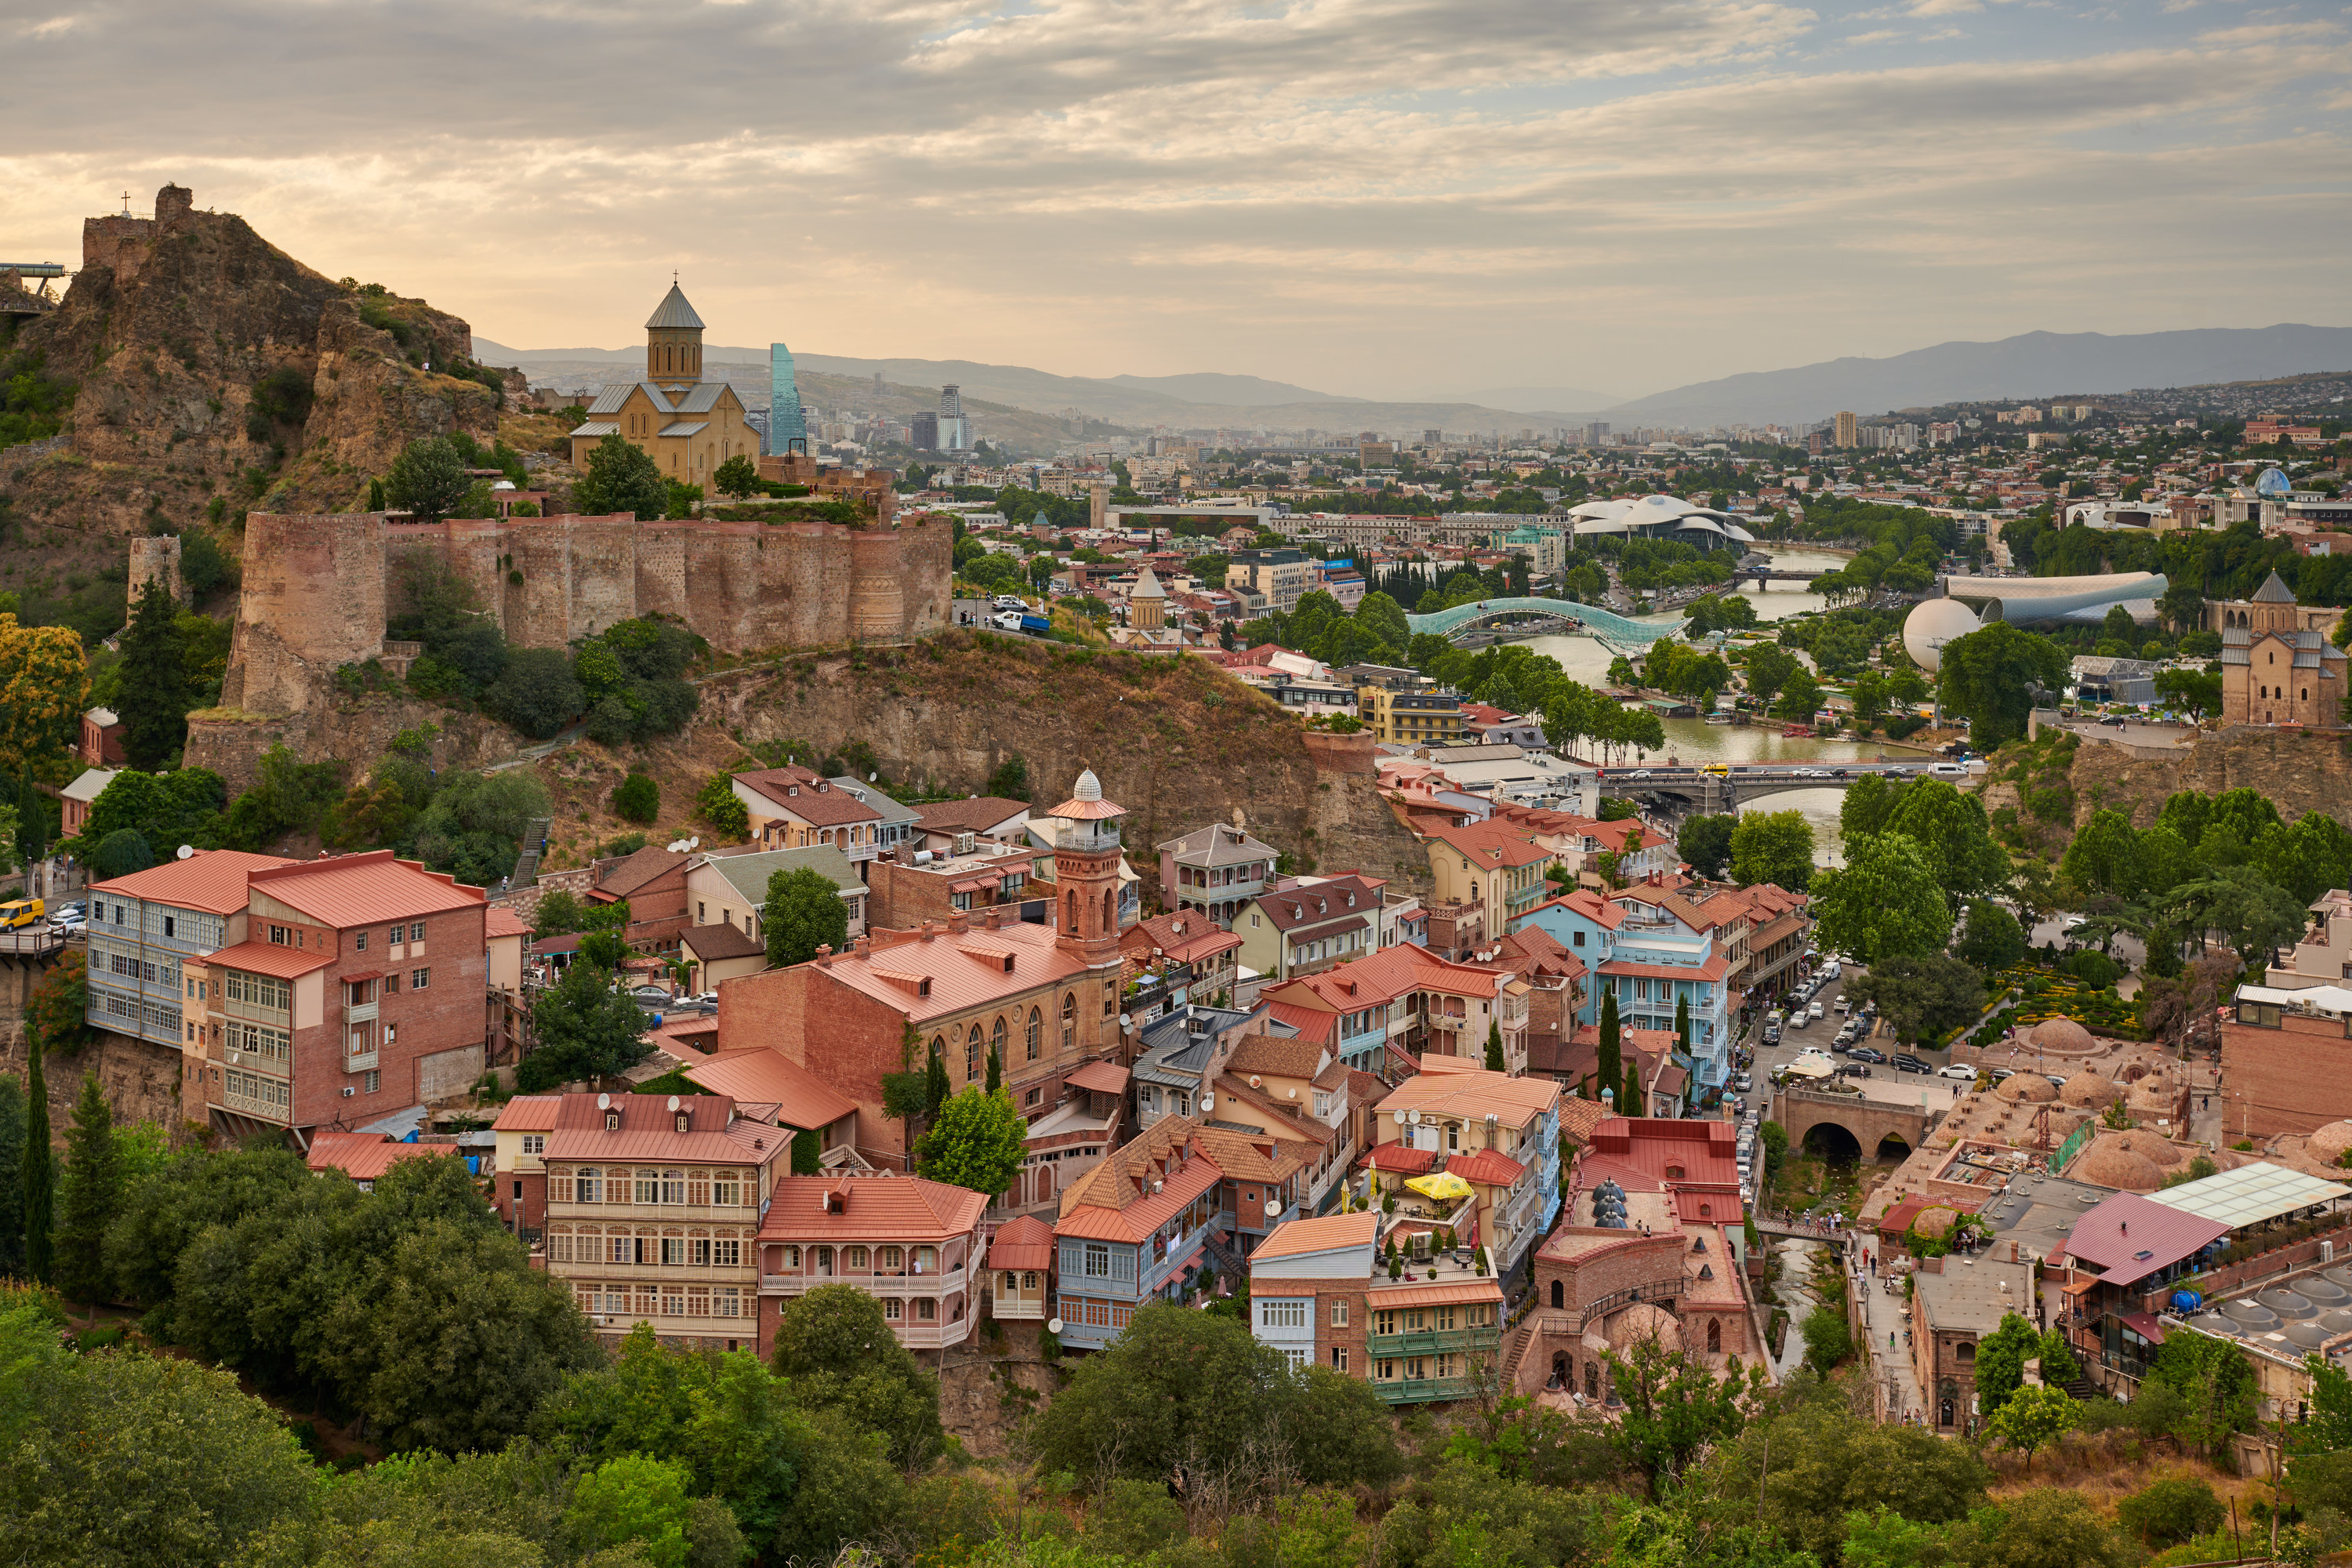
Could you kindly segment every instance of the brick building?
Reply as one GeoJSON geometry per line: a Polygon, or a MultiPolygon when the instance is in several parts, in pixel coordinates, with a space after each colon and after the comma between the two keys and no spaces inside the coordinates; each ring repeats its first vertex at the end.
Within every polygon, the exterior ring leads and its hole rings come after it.
{"type": "Polygon", "coordinates": [[[2352,984],[2317,984],[2291,989],[2276,986],[2241,985],[2221,1026],[2221,1092],[2224,1136],[2230,1140],[2264,1140],[2282,1133],[2310,1134],[2329,1122],[2352,1118],[2352,984]]]}
{"type": "Polygon", "coordinates": [[[974,839],[967,833],[957,840],[963,847],[918,850],[903,844],[892,856],[869,862],[866,867],[874,925],[908,930],[929,921],[945,922],[949,918],[1050,897],[1052,892],[1039,874],[1039,862],[1050,860],[1050,853],[1030,844],[1024,836],[1014,840],[974,839]]]}
{"type": "Polygon", "coordinates": [[[81,717],[78,756],[88,767],[119,769],[128,761],[122,748],[123,722],[113,710],[100,706],[86,710],[81,717]]]}
{"type": "Polygon", "coordinates": [[[570,1289],[603,1340],[614,1343],[639,1322],[649,1323],[666,1344],[706,1349],[751,1348],[758,1336],[761,1271],[756,1243],[761,1213],[789,1170],[790,1132],[739,1112],[733,1099],[719,1095],[657,1096],[562,1095],[546,1139],[545,1266],[570,1289]]]}
{"type": "Polygon", "coordinates": [[[2222,623],[2222,721],[2224,724],[2289,724],[2332,728],[2343,722],[2342,703],[2347,693],[2347,654],[2329,642],[2326,629],[2299,609],[2293,594],[2273,571],[2249,601],[2222,603],[2217,612],[2222,623]]]}
{"type": "Polygon", "coordinates": [[[2034,1261],[2019,1258],[2017,1244],[2011,1242],[2007,1258],[1950,1256],[1921,1259],[1911,1279],[1914,1323],[1909,1336],[1913,1373],[1927,1400],[1935,1429],[1972,1433],[1978,1429],[1974,1378],[1978,1344],[2013,1312],[2041,1327],[2034,1281],[2034,1261]]]}
{"type": "Polygon", "coordinates": [[[691,924],[688,909],[688,871],[693,858],[688,853],[650,844],[602,868],[584,901],[595,906],[627,901],[630,918],[623,936],[633,948],[651,952],[676,952],[681,933],[691,924]]]}
{"type": "Polygon", "coordinates": [[[1022,923],[1006,906],[908,930],[877,930],[853,942],[846,953],[823,953],[808,963],[735,979],[720,990],[719,1037],[722,1048],[765,1044],[802,1066],[859,1107],[857,1146],[867,1160],[903,1170],[908,1155],[905,1122],[882,1115],[884,1075],[921,1069],[929,1054],[941,1058],[954,1089],[985,1081],[988,1058],[995,1054],[1016,1108],[1034,1122],[1061,1105],[1067,1079],[1087,1063],[1120,1055],[1118,1001],[1123,963],[1117,943],[1119,806],[1103,800],[1092,773],[1054,814],[1066,825],[1055,855],[1058,874],[1055,924],[1022,923]]]}
{"type": "Polygon", "coordinates": [[[876,1297],[899,1343],[913,1351],[940,1351],[967,1342],[977,1330],[985,1271],[984,1195],[959,1187],[903,1174],[790,1176],[780,1181],[757,1237],[761,1284],[758,1349],[763,1357],[772,1352],[782,1312],[792,1300],[820,1286],[847,1283],[876,1297]]]}
{"type": "Polygon", "coordinates": [[[1190,994],[1207,997],[1232,990],[1237,977],[1237,956],[1243,940],[1196,909],[1152,916],[1120,932],[1119,944],[1133,976],[1164,961],[1181,965],[1190,973],[1190,994]]]}
{"type": "Polygon", "coordinates": [[[485,1000],[488,994],[485,894],[383,851],[302,863],[231,851],[208,851],[90,888],[89,1022],[95,1027],[173,1045],[183,1053],[183,1114],[236,1136],[277,1130],[305,1144],[315,1130],[352,1130],[394,1110],[463,1091],[485,1068],[485,1000]]]}

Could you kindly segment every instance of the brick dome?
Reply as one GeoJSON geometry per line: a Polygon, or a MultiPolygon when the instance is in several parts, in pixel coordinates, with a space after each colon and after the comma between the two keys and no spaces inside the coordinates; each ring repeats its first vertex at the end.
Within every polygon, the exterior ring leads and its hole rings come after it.
{"type": "Polygon", "coordinates": [[[2305,1151],[2307,1156],[2320,1164],[2334,1164],[2352,1144],[2352,1121],[2340,1121],[2325,1125],[2315,1131],[2305,1140],[2305,1151]]]}
{"type": "Polygon", "coordinates": [[[2095,1048],[2095,1039],[2084,1026],[2073,1019],[2062,1016],[2048,1018],[2035,1026],[2027,1037],[2028,1041],[2048,1050],[2087,1051],[2095,1048]]]}
{"type": "Polygon", "coordinates": [[[2122,1142],[2123,1134],[2107,1134],[2095,1139],[2068,1173],[2075,1180],[2135,1193],[2153,1192],[2160,1185],[2164,1176],[2157,1163],[2122,1142]]]}
{"type": "Polygon", "coordinates": [[[1683,1348],[1681,1324],[1674,1313],[1655,1304],[1636,1303],[1610,1320],[1607,1335],[1612,1349],[1622,1355],[1646,1339],[1655,1337],[1663,1349],[1678,1352],[1683,1348]]]}
{"type": "Polygon", "coordinates": [[[2031,1072],[2019,1072],[2003,1081],[1995,1091],[2001,1099],[2015,1103],[2047,1103],[2058,1099],[2059,1090],[2042,1075],[2031,1072]]]}
{"type": "Polygon", "coordinates": [[[2069,1105],[2089,1109],[2102,1109],[2117,1100],[2116,1086],[2103,1075],[2086,1068],[2071,1077],[2060,1091],[2060,1098],[2069,1105]]]}
{"type": "Polygon", "coordinates": [[[2117,1145],[2147,1159],[2159,1167],[2169,1167],[2184,1164],[2186,1157],[2178,1146],[2154,1131],[2137,1129],[2111,1134],[2117,1145]]]}

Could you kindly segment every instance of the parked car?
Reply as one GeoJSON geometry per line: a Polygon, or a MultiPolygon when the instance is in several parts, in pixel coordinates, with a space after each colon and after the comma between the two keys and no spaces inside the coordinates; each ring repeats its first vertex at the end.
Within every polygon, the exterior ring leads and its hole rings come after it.
{"type": "Polygon", "coordinates": [[[1833,1010],[1843,1017],[1850,1012],[1851,1005],[1848,999],[1843,994],[1836,998],[1832,1005],[1833,1010]]]}
{"type": "Polygon", "coordinates": [[[1823,1004],[1814,1000],[1808,1008],[1808,1018],[1813,1020],[1820,1020],[1825,1016],[1825,1009],[1823,1004]]]}
{"type": "Polygon", "coordinates": [[[1992,1070],[1990,1076],[1993,1083],[1997,1086],[2015,1075],[2016,1069],[2009,1068],[2000,1068],[1992,1070]]]}
{"type": "Polygon", "coordinates": [[[1736,1091],[1743,1095],[1752,1089],[1752,1074],[1742,1072],[1734,1077],[1733,1085],[1736,1091]]]}
{"type": "Polygon", "coordinates": [[[2125,717],[2111,715],[2103,717],[2097,722],[2103,726],[2123,729],[2127,725],[2125,717]]]}
{"type": "Polygon", "coordinates": [[[59,912],[52,918],[50,923],[53,929],[68,934],[87,931],[87,917],[79,911],[59,912]]]}
{"type": "Polygon", "coordinates": [[[1873,1047],[1865,1046],[1855,1046],[1848,1053],[1853,1059],[1882,1065],[1885,1064],[1889,1058],[1884,1054],[1873,1047]]]}
{"type": "Polygon", "coordinates": [[[1836,1070],[1837,1076],[1867,1079],[1873,1075],[1870,1068],[1858,1062],[1849,1062],[1840,1066],[1836,1070]]]}
{"type": "Polygon", "coordinates": [[[1899,1053],[1893,1059],[1893,1064],[1899,1071],[1928,1076],[1933,1070],[1929,1064],[1916,1057],[1899,1053]]]}
{"type": "Polygon", "coordinates": [[[2043,1076],[2053,1087],[2063,1089],[2067,1081],[2063,1076],[2054,1074],[2043,1074],[2043,1076]]]}
{"type": "Polygon", "coordinates": [[[1972,1081],[1979,1076],[1976,1069],[1958,1064],[1952,1064],[1938,1069],[1936,1076],[1945,1079],[1964,1081],[1972,1081]]]}
{"type": "Polygon", "coordinates": [[[1023,611],[1028,607],[1025,602],[1018,596],[1010,595],[999,595],[992,600],[992,608],[999,610],[1023,611]]]}

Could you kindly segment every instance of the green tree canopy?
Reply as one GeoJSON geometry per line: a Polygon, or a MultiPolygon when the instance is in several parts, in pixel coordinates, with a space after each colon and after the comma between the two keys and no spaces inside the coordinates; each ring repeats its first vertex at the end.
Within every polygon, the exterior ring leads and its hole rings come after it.
{"type": "Polygon", "coordinates": [[[1733,878],[1742,888],[1769,883],[1793,891],[1806,890],[1816,874],[1813,859],[1815,843],[1811,824],[1800,811],[1790,810],[1769,813],[1740,813],[1730,837],[1730,860],[1733,878]]]}
{"type": "Polygon", "coordinates": [[[556,985],[541,992],[533,1006],[534,1031],[538,1044],[518,1068],[518,1085],[526,1092],[541,1092],[572,1081],[614,1077],[652,1053],[644,1037],[648,1019],[631,996],[616,988],[610,973],[582,959],[569,966],[556,985]]]}
{"type": "Polygon", "coordinates": [[[787,1302],[780,1318],[772,1362],[775,1373],[789,1380],[794,1402],[806,1409],[832,1411],[886,1438],[888,1460],[901,1471],[919,1474],[944,1449],[945,1437],[940,1414],[939,1379],[898,1342],[877,1300],[857,1286],[824,1285],[787,1302]]]}
{"type": "Polygon", "coordinates": [[[412,440],[393,463],[385,477],[385,500],[392,509],[410,511],[424,521],[437,521],[458,510],[472,484],[466,456],[445,436],[412,440]]]}
{"type": "Polygon", "coordinates": [[[1968,963],[1946,952],[1906,952],[1884,956],[1846,985],[1846,995],[1861,1002],[1877,1001],[1887,1022],[1906,1046],[1935,1041],[1947,1032],[1975,1022],[1983,1009],[1983,977],[1968,963]]]}
{"type": "Polygon", "coordinates": [[[1931,867],[1915,841],[1900,834],[1884,833],[1846,841],[1847,865],[1818,873],[1812,899],[1817,937],[1825,949],[1846,952],[1868,967],[1897,955],[1922,955],[1941,951],[1948,944],[1953,926],[1952,914],[1931,867]]]}
{"type": "Polygon", "coordinates": [[[822,944],[840,952],[847,943],[848,909],[833,879],[813,867],[802,866],[772,873],[761,914],[770,966],[781,968],[811,961],[822,944]]]}
{"type": "Polygon", "coordinates": [[[1938,682],[1939,701],[1947,711],[1970,721],[1972,742],[1985,752],[2023,735],[2035,686],[2055,690],[2063,682],[2067,669],[2067,656],[2053,641],[2003,621],[1994,621],[1979,630],[1950,641],[1941,651],[1938,682]]]}
{"type": "Polygon", "coordinates": [[[1007,1093],[971,1086],[947,1100],[915,1145],[919,1174],[992,1196],[1009,1190],[1024,1163],[1027,1126],[1007,1093]]]}
{"type": "Polygon", "coordinates": [[[1700,877],[1717,880],[1725,875],[1731,858],[1731,840],[1739,817],[1735,814],[1710,815],[1696,814],[1685,818],[1678,830],[1676,843],[1677,855],[1700,877]]]}
{"type": "Polygon", "coordinates": [[[111,1294],[111,1279],[105,1255],[105,1237],[124,1203],[125,1177],[110,1107],[94,1072],[84,1074],[80,1094],[68,1126],[67,1162],[59,1185],[53,1280],[62,1294],[92,1306],[111,1294]]]}
{"type": "Polygon", "coordinates": [[[632,514],[641,521],[661,520],[668,509],[668,485],[654,458],[616,433],[606,437],[589,454],[587,474],[573,486],[573,509],[584,515],[632,514]]]}

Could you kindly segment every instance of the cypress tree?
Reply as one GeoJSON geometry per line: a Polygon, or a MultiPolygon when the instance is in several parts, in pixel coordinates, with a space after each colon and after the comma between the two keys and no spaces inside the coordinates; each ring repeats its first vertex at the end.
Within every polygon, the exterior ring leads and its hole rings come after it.
{"type": "Polygon", "coordinates": [[[1623,1107],[1622,1085],[1623,1076],[1621,1052],[1619,1018],[1613,988],[1603,988],[1600,1020],[1596,1091],[1613,1090],[1617,1092],[1619,1109],[1623,1107]]]}
{"type": "Polygon", "coordinates": [[[104,1235],[121,1208],[123,1184],[121,1158],[111,1111],[95,1073],[86,1073],[68,1135],[68,1163],[59,1184],[54,1267],[56,1283],[64,1295],[89,1305],[94,1318],[96,1304],[110,1293],[110,1283],[103,1258],[104,1235]]]}
{"type": "Polygon", "coordinates": [[[52,1258],[53,1158],[50,1147],[49,1118],[42,1061],[44,1043],[37,1037],[28,1037],[29,1068],[26,1088],[22,1184],[26,1271],[35,1281],[48,1282],[52,1258]]]}
{"type": "Polygon", "coordinates": [[[13,1075],[0,1073],[0,1276],[22,1278],[25,1272],[23,1207],[23,1192],[26,1111],[22,1082],[13,1075]]]}
{"type": "Polygon", "coordinates": [[[935,1050],[928,1058],[926,1071],[926,1115],[935,1116],[950,1096],[950,1084],[944,1059],[940,1053],[935,1050]]]}
{"type": "Polygon", "coordinates": [[[122,682],[115,706],[124,723],[123,748],[130,765],[143,771],[161,770],[184,743],[186,729],[184,640],[176,624],[178,606],[160,582],[150,582],[133,605],[131,622],[121,635],[122,682]]]}
{"type": "Polygon", "coordinates": [[[1003,1076],[1001,1052],[998,1046],[992,1044],[986,1066],[985,1091],[992,1096],[999,1091],[1003,1076]]]}
{"type": "Polygon", "coordinates": [[[1677,996],[1675,1021],[1675,1030],[1677,1037],[1677,1049],[1684,1055],[1689,1054],[1691,1039],[1689,1007],[1687,994],[1677,996]]]}
{"type": "Polygon", "coordinates": [[[1487,1071],[1503,1072],[1507,1070],[1504,1054],[1498,1021],[1490,1021],[1489,1037],[1486,1043],[1484,1066],[1487,1071]]]}

